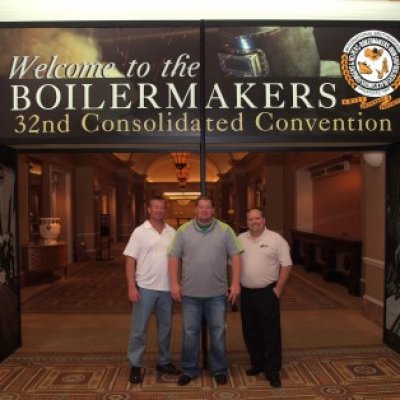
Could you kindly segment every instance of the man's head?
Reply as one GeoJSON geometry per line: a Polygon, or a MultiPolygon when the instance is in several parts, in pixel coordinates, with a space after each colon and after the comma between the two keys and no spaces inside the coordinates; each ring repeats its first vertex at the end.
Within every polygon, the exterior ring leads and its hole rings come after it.
{"type": "Polygon", "coordinates": [[[252,236],[257,236],[259,235],[265,230],[266,222],[265,218],[261,209],[257,208],[252,208],[247,211],[247,226],[252,236]]]}
{"type": "Polygon", "coordinates": [[[160,197],[154,197],[149,200],[149,204],[147,209],[149,215],[149,219],[156,222],[161,222],[164,220],[166,212],[166,201],[164,198],[160,197]]]}
{"type": "Polygon", "coordinates": [[[213,218],[214,214],[214,204],[212,199],[207,196],[200,196],[196,201],[195,214],[197,222],[201,224],[206,224],[211,222],[213,218]]]}

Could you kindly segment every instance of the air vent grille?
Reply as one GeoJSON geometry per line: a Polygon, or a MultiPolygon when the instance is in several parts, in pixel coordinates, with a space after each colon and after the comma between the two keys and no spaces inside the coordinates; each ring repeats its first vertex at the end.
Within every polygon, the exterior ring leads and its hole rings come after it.
{"type": "Polygon", "coordinates": [[[312,179],[316,179],[324,177],[327,177],[336,174],[346,172],[350,170],[350,165],[349,161],[339,161],[341,162],[336,162],[326,166],[314,168],[310,170],[311,177],[312,179]]]}

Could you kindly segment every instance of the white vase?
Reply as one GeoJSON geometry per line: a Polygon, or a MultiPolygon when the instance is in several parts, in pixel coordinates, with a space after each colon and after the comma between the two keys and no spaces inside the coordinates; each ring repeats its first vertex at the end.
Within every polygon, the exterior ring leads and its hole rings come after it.
{"type": "Polygon", "coordinates": [[[60,234],[61,225],[60,224],[60,218],[52,218],[46,217],[44,218],[40,218],[40,223],[39,228],[40,234],[43,240],[46,244],[49,244],[56,243],[58,238],[60,234]]]}

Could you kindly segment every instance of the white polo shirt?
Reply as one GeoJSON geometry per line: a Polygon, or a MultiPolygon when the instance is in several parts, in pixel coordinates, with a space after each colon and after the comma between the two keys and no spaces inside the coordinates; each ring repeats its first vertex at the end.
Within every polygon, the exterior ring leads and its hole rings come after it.
{"type": "Polygon", "coordinates": [[[152,226],[148,220],[134,230],[123,253],[126,256],[134,257],[136,261],[136,271],[135,278],[138,286],[146,289],[166,291],[170,290],[168,271],[168,261],[167,248],[175,236],[175,230],[167,224],[164,225],[164,228],[160,235],[152,226]]]}
{"type": "Polygon", "coordinates": [[[292,266],[292,260],[290,254],[290,249],[286,240],[279,233],[267,229],[257,238],[252,238],[248,230],[237,237],[245,249],[242,255],[242,265],[241,284],[247,288],[262,288],[278,280],[281,267],[292,266]]]}

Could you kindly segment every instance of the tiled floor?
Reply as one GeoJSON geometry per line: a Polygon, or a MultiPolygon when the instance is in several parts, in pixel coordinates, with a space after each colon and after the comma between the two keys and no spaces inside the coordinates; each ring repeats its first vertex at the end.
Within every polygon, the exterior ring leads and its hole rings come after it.
{"type": "MultiPolygon", "coordinates": [[[[366,319],[362,314],[362,299],[348,294],[345,288],[337,284],[327,283],[317,274],[304,272],[300,267],[296,267],[294,273],[325,292],[345,307],[331,309],[286,311],[282,312],[283,345],[285,349],[293,349],[382,344],[382,331],[380,327],[366,319]]],[[[24,352],[125,352],[128,339],[130,324],[130,314],[39,314],[31,313],[22,315],[22,332],[23,346],[19,351],[24,352]]],[[[227,339],[228,351],[244,350],[240,326],[240,313],[229,312],[227,323],[227,339]]],[[[177,312],[174,316],[174,328],[172,338],[172,352],[180,352],[180,333],[181,325],[180,316],[177,312]]],[[[156,351],[154,320],[149,328],[148,351],[156,351]]],[[[22,290],[22,298],[25,299],[44,287],[27,287],[22,290]]]]}

